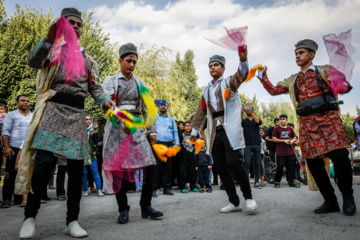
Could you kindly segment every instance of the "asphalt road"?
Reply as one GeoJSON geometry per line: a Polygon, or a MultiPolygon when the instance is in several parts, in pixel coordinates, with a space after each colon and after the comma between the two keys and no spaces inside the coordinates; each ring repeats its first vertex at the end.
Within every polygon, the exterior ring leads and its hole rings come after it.
{"type": "MultiPolygon", "coordinates": [[[[153,207],[163,212],[165,216],[160,220],[141,219],[139,203],[140,193],[128,193],[129,203],[131,207],[130,214],[130,223],[123,225],[117,223],[118,214],[115,196],[109,195],[101,198],[94,194],[82,199],[79,221],[81,225],[89,234],[88,239],[122,239],[141,240],[158,239],[162,240],[193,239],[205,240],[214,239],[292,239],[360,239],[360,213],[350,217],[339,213],[322,214],[318,215],[313,213],[313,209],[322,204],[323,200],[319,192],[308,191],[307,186],[303,185],[298,189],[290,188],[282,182],[281,189],[276,189],[269,185],[261,189],[253,189],[253,196],[258,204],[258,209],[255,215],[249,215],[245,212],[219,213],[220,209],[228,204],[227,195],[215,185],[213,193],[195,193],[181,194],[178,190],[174,190],[175,196],[165,196],[159,193],[159,197],[153,199],[152,203],[153,207]]],[[[37,223],[36,236],[32,239],[72,239],[64,234],[66,210],[66,203],[56,200],[56,190],[48,190],[48,194],[53,200],[43,204],[37,217],[37,223]]],[[[18,235],[23,219],[23,209],[13,205],[8,209],[0,209],[0,239],[18,239],[18,235]]],[[[360,207],[360,176],[354,176],[354,183],[355,197],[358,208],[360,207]]],[[[342,207],[342,199],[337,188],[336,192],[339,199],[339,203],[342,207]]],[[[241,204],[244,204],[244,200],[241,196],[241,204]]]]}

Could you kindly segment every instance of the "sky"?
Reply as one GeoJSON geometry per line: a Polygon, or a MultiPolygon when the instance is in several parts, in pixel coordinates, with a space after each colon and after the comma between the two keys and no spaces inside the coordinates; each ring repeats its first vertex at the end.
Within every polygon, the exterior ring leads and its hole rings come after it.
{"type": "MultiPolygon", "coordinates": [[[[23,9],[26,5],[36,9],[41,8],[45,11],[51,8],[55,16],[59,16],[62,8],[67,7],[75,7],[82,11],[90,12],[94,11],[94,20],[99,20],[105,32],[110,32],[110,41],[119,45],[131,42],[138,45],[166,47],[182,55],[189,49],[194,51],[195,57],[194,61],[199,87],[205,86],[211,79],[208,69],[208,63],[209,57],[215,54],[223,55],[226,59],[226,67],[225,76],[235,73],[239,63],[237,52],[219,47],[208,41],[203,37],[210,37],[221,38],[225,32],[224,27],[230,28],[235,27],[248,26],[247,42],[248,48],[248,60],[250,67],[260,63],[267,66],[269,79],[274,84],[299,71],[299,67],[295,64],[294,44],[303,39],[313,39],[318,43],[319,47],[314,60],[315,65],[329,64],[329,58],[322,39],[325,34],[333,33],[337,35],[352,28],[352,45],[358,50],[353,56],[355,67],[350,82],[354,88],[349,94],[338,96],[345,103],[340,107],[343,113],[349,112],[356,116],[356,105],[360,106],[360,49],[360,14],[358,14],[360,7],[360,0],[258,0],[194,0],[164,1],[160,0],[148,1],[130,0],[126,1],[104,0],[71,1],[67,0],[58,1],[48,0],[6,0],[6,12],[9,17],[16,11],[15,5],[19,4],[23,9]]],[[[263,102],[278,101],[285,101],[290,102],[290,97],[286,95],[272,97],[263,88],[258,79],[254,78],[240,87],[239,91],[251,97],[255,96],[263,102]]]]}

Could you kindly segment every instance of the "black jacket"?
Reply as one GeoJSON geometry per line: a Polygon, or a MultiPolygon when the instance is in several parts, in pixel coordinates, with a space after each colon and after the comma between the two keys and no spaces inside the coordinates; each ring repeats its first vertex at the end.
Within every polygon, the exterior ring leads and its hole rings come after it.
{"type": "Polygon", "coordinates": [[[212,165],[212,161],[210,156],[206,154],[206,150],[202,150],[204,151],[200,151],[196,156],[196,166],[207,166],[212,165]]]}

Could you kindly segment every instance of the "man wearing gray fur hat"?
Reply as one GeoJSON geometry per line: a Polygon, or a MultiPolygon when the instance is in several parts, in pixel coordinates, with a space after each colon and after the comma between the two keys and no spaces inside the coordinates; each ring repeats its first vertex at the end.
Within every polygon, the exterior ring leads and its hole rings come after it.
{"type": "MultiPolygon", "coordinates": [[[[130,208],[126,193],[126,182],[131,182],[127,175],[134,170],[143,169],[145,177],[140,200],[141,214],[142,218],[158,219],[163,216],[163,213],[154,209],[151,205],[155,167],[156,163],[150,144],[154,144],[156,143],[156,124],[151,125],[147,130],[147,134],[150,135],[151,143],[146,140],[145,129],[141,128],[137,130],[133,134],[129,135],[129,129],[125,127],[124,122],[117,118],[115,128],[109,120],[106,124],[103,145],[103,175],[106,174],[103,178],[112,179],[111,185],[116,194],[116,198],[118,205],[118,210],[120,214],[118,220],[118,224],[126,224],[129,220],[129,212],[130,208]],[[120,161],[126,161],[125,155],[120,159],[114,160],[110,160],[116,151],[120,151],[124,153],[129,153],[131,160],[124,171],[124,175],[118,174],[121,171],[107,171],[111,166],[110,161],[116,162],[116,165],[123,165],[120,161]],[[124,144],[131,137],[129,145],[124,144]],[[138,150],[144,156],[136,155],[138,150]]],[[[103,83],[104,92],[115,101],[118,108],[128,111],[136,117],[141,117],[146,118],[146,106],[143,99],[139,93],[139,89],[140,85],[146,86],[143,81],[133,75],[138,59],[137,47],[133,43],[128,43],[121,46],[119,50],[119,62],[122,70],[117,75],[106,77],[103,83]]]]}
{"type": "MultiPolygon", "coordinates": [[[[40,208],[40,200],[46,190],[46,185],[59,157],[66,159],[69,178],[68,183],[68,192],[66,225],[67,225],[65,233],[73,237],[87,237],[87,232],[78,224],[78,217],[80,209],[84,159],[91,159],[88,144],[88,137],[84,120],[85,116],[84,107],[88,91],[100,106],[108,108],[115,107],[115,103],[105,94],[101,86],[96,61],[81,48],[86,68],[86,75],[75,79],[73,83],[65,84],[67,78],[62,72],[63,62],[54,60],[54,55],[63,49],[68,49],[68,44],[64,41],[57,51],[51,51],[56,37],[57,26],[55,22],[50,28],[46,37],[40,41],[28,55],[27,63],[31,67],[39,70],[37,81],[37,100],[33,117],[27,131],[20,159],[19,168],[15,187],[18,194],[28,193],[27,204],[25,208],[25,218],[19,236],[23,239],[32,238],[35,234],[35,219],[40,208]],[[29,184],[32,191],[29,191],[29,184]]],[[[74,8],[64,8],[61,13],[71,24],[78,38],[81,36],[83,25],[80,12],[74,8]]]]}
{"type": "Polygon", "coordinates": [[[209,63],[209,71],[212,79],[202,92],[202,96],[196,113],[192,121],[192,126],[191,139],[195,142],[197,133],[204,129],[206,118],[207,120],[207,134],[206,136],[207,154],[212,156],[214,160],[214,164],[219,174],[230,202],[227,206],[221,209],[220,212],[225,213],[242,210],[239,197],[236,192],[233,176],[238,183],[245,199],[245,204],[247,212],[254,212],[258,206],[252,196],[249,180],[244,167],[242,149],[245,149],[245,142],[241,124],[241,105],[238,93],[238,89],[247,77],[248,72],[247,53],[247,48],[238,52],[240,60],[238,69],[234,75],[224,78],[223,74],[225,70],[225,59],[223,56],[215,55],[210,58],[209,63]]]}
{"type": "MultiPolygon", "coordinates": [[[[356,211],[356,207],[353,195],[352,180],[352,170],[347,149],[350,145],[346,132],[340,118],[339,112],[339,103],[336,97],[332,92],[330,83],[332,79],[328,75],[331,65],[316,66],[312,63],[319,45],[314,41],[309,39],[305,39],[298,42],[295,46],[296,63],[300,68],[299,72],[278,83],[274,87],[267,77],[266,67],[258,73],[258,77],[266,90],[272,95],[289,94],[299,119],[299,138],[301,151],[303,156],[306,160],[309,172],[311,172],[309,180],[309,190],[315,191],[319,189],[325,201],[321,206],[315,208],[314,212],[320,214],[340,211],[338,201],[326,170],[330,158],[338,175],[338,185],[343,197],[343,205],[342,210],[345,215],[354,215],[356,211]]],[[[347,93],[352,89],[342,73],[338,72],[337,76],[345,78],[344,84],[347,93]]],[[[292,144],[292,141],[286,141],[287,144],[292,144]]]]}

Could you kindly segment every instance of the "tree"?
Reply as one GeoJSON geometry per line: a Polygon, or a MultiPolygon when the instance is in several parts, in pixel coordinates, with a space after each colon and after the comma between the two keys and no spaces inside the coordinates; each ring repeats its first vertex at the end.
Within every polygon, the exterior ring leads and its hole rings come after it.
{"type": "Polygon", "coordinates": [[[342,114],[341,117],[342,123],[345,129],[347,136],[351,143],[353,143],[355,141],[354,137],[354,133],[353,124],[356,117],[355,116],[351,116],[350,113],[346,113],[348,114],[342,114]]]}

